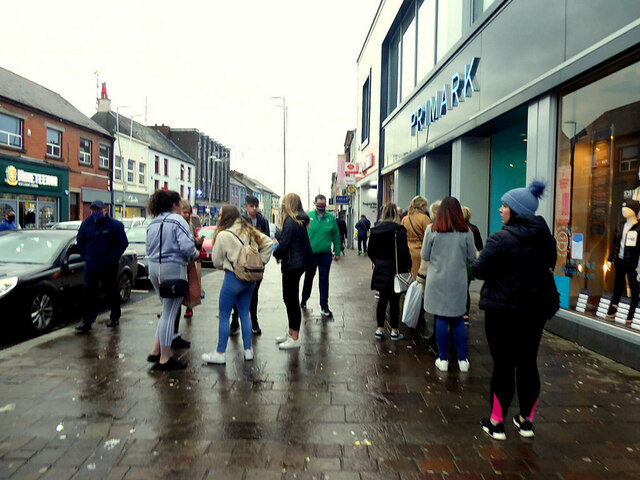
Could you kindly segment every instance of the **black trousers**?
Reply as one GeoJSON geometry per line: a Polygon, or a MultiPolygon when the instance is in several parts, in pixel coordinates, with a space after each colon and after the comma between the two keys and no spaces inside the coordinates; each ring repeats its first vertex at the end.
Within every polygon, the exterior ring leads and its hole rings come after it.
{"type": "Polygon", "coordinates": [[[400,294],[395,292],[392,285],[391,287],[383,290],[379,290],[379,298],[376,311],[377,326],[380,328],[384,326],[387,304],[390,306],[389,323],[392,329],[397,329],[399,324],[399,310],[400,294]]]}
{"type": "Polygon", "coordinates": [[[491,418],[500,422],[505,418],[515,391],[517,391],[521,416],[533,419],[535,407],[540,393],[540,380],[537,364],[537,355],[545,320],[532,313],[514,313],[501,310],[486,310],[485,315],[485,330],[489,347],[493,362],[493,371],[491,381],[490,401],[492,406],[491,418]]]}
{"type": "Polygon", "coordinates": [[[299,331],[301,323],[301,313],[299,292],[300,288],[300,280],[305,270],[304,268],[298,268],[294,269],[288,270],[282,272],[282,286],[283,298],[287,312],[289,328],[294,331],[299,331]]]}
{"type": "Polygon", "coordinates": [[[626,292],[626,287],[625,276],[629,286],[631,297],[631,301],[628,319],[634,318],[633,317],[635,310],[638,304],[639,284],[637,277],[636,267],[630,262],[625,261],[624,259],[616,258],[614,263],[615,265],[615,280],[613,297],[611,303],[613,305],[618,305],[623,292],[626,292]]]}
{"type": "Polygon", "coordinates": [[[107,305],[110,310],[110,320],[119,320],[121,315],[121,308],[120,295],[118,281],[118,264],[107,267],[101,271],[91,272],[85,272],[84,277],[84,324],[90,324],[94,323],[99,312],[100,308],[100,302],[98,302],[98,298],[104,295],[106,297],[107,305]]]}
{"type": "MultiPolygon", "coordinates": [[[[258,303],[259,299],[259,289],[262,281],[256,281],[251,300],[250,307],[250,315],[252,323],[252,326],[255,330],[259,326],[257,314],[258,303]]],[[[239,322],[238,309],[237,304],[235,304],[232,311],[232,316],[231,329],[233,330],[239,328],[239,322]]]]}

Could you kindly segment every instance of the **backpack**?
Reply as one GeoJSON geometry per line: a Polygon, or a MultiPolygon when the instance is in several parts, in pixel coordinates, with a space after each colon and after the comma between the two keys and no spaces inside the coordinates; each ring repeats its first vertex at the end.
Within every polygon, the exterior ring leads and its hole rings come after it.
{"type": "Polygon", "coordinates": [[[245,282],[254,282],[261,281],[263,278],[265,268],[261,258],[260,253],[257,247],[251,244],[251,239],[248,245],[243,242],[237,234],[230,232],[241,242],[243,246],[238,257],[236,264],[234,267],[234,273],[239,280],[245,282]]]}

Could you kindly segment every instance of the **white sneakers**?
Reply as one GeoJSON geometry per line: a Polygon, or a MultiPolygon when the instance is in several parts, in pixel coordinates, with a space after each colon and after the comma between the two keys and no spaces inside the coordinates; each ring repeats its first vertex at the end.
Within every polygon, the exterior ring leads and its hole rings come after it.
{"type": "Polygon", "coordinates": [[[282,350],[296,349],[299,348],[301,343],[299,339],[297,340],[292,339],[294,338],[289,337],[289,338],[279,344],[279,349],[282,350]]]}
{"type": "Polygon", "coordinates": [[[253,350],[251,349],[245,349],[244,352],[244,357],[245,361],[252,361],[254,358],[253,350]]]}
{"type": "Polygon", "coordinates": [[[284,334],[284,335],[276,337],[275,342],[278,344],[280,344],[284,342],[288,339],[291,338],[289,334],[287,333],[284,334]]]}
{"type": "Polygon", "coordinates": [[[435,364],[438,370],[444,372],[448,371],[448,367],[449,363],[448,360],[443,360],[439,358],[435,359],[435,364]]]}
{"type": "Polygon", "coordinates": [[[464,360],[458,360],[459,370],[464,373],[468,372],[470,367],[470,363],[469,363],[468,359],[464,360]]]}
{"type": "MultiPolygon", "coordinates": [[[[435,364],[438,370],[444,372],[448,371],[449,361],[438,358],[435,360],[435,364]]],[[[460,372],[465,373],[469,371],[470,365],[468,358],[464,360],[458,360],[458,363],[460,372]]]]}
{"type": "Polygon", "coordinates": [[[220,353],[216,351],[208,353],[206,353],[202,354],[202,361],[203,359],[206,363],[213,364],[225,364],[226,362],[226,357],[225,353],[220,353]]]}

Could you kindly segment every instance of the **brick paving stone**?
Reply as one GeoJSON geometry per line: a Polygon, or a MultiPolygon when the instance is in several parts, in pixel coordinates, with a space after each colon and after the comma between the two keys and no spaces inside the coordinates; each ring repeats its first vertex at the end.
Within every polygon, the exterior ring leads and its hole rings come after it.
{"type": "MultiPolygon", "coordinates": [[[[495,443],[480,431],[479,419],[487,415],[491,361],[483,331],[483,318],[476,306],[478,295],[472,291],[472,328],[468,329],[472,371],[462,378],[455,369],[442,376],[434,370],[435,352],[406,330],[403,342],[375,341],[375,302],[369,287],[371,261],[348,255],[331,269],[331,306],[335,316],[329,321],[321,319],[317,305],[303,317],[301,350],[281,353],[273,341],[286,327],[278,264],[268,264],[259,307],[263,335],[254,339],[255,361],[243,362],[241,338],[230,338],[226,366],[204,366],[199,356],[214,347],[217,337],[217,297],[223,274],[205,269],[203,284],[208,296],[190,321],[181,322],[181,335],[194,342],[191,349],[176,352],[179,358],[189,361],[188,369],[178,372],[154,372],[145,360],[155,332],[158,300],[151,294],[124,305],[120,330],[104,329],[105,312],[90,335],[82,336],[61,329],[52,339],[14,354],[11,348],[0,352],[0,389],[5,403],[16,403],[17,409],[0,414],[0,477],[31,478],[166,478],[272,478],[327,479],[550,480],[587,479],[590,474],[606,480],[639,480],[640,434],[640,373],[545,332],[540,348],[541,396],[535,424],[537,437],[531,442],[520,438],[509,423],[506,442],[495,443]],[[65,431],[56,431],[61,422],[65,431]]],[[[508,414],[517,412],[517,398],[508,414]]],[[[311,303],[317,302],[317,285],[311,303]]]]}

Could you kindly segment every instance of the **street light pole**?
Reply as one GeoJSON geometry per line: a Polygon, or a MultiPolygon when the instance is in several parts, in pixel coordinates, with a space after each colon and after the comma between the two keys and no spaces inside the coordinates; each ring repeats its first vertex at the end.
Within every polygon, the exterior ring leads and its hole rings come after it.
{"type": "Polygon", "coordinates": [[[275,99],[282,99],[282,105],[278,105],[283,108],[283,197],[286,193],[286,143],[287,121],[287,112],[286,101],[284,96],[276,96],[270,98],[275,99]]]}

